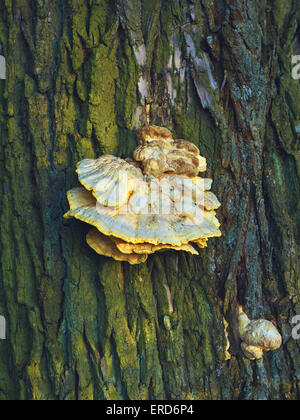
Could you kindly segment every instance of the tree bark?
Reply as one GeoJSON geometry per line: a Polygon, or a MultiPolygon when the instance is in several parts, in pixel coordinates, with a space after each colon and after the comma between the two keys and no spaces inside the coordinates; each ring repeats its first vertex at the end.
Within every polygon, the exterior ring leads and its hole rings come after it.
{"type": "Polygon", "coordinates": [[[291,318],[300,312],[299,294],[300,198],[300,153],[299,149],[300,97],[299,83],[291,77],[291,57],[298,52],[297,34],[300,15],[298,0],[200,0],[0,0],[0,52],[7,60],[7,80],[0,80],[0,312],[7,320],[7,340],[0,342],[0,399],[86,400],[99,399],[299,399],[300,361],[299,343],[291,338],[291,318]],[[223,238],[211,240],[198,257],[172,252],[151,256],[145,265],[131,266],[96,255],[84,241],[89,227],[77,221],[63,221],[63,214],[68,209],[66,191],[78,185],[75,169],[77,161],[107,153],[130,157],[136,145],[135,130],[148,122],[170,128],[176,137],[195,142],[208,160],[208,175],[214,179],[213,189],[223,205],[217,214],[222,224],[223,238]],[[280,350],[266,354],[262,361],[251,362],[243,356],[237,331],[236,303],[240,302],[251,319],[264,318],[273,321],[283,335],[284,343],[280,350]],[[225,360],[226,337],[224,319],[228,322],[231,360],[225,360]]]}

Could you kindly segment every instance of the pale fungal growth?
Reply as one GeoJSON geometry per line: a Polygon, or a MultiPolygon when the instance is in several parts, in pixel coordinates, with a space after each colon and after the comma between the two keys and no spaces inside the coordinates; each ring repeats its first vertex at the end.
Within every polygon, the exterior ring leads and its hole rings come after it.
{"type": "Polygon", "coordinates": [[[159,177],[165,173],[172,173],[189,177],[196,177],[201,172],[206,171],[206,159],[201,156],[198,148],[193,144],[184,140],[173,140],[169,131],[158,127],[145,127],[138,132],[139,146],[134,153],[134,158],[137,162],[141,162],[145,174],[159,177]]]}
{"type": "Polygon", "coordinates": [[[232,357],[229,351],[230,349],[229,333],[228,332],[229,323],[227,322],[225,318],[223,318],[224,326],[224,332],[226,340],[225,357],[225,361],[227,361],[231,360],[232,357]]]}
{"type": "Polygon", "coordinates": [[[159,141],[163,143],[172,141],[173,139],[172,132],[167,129],[162,127],[152,126],[147,126],[137,131],[137,136],[138,144],[140,145],[144,145],[153,141],[159,141]]]}
{"type": "Polygon", "coordinates": [[[242,307],[238,305],[238,312],[239,334],[242,341],[242,349],[246,357],[251,360],[262,359],[264,351],[273,351],[279,349],[282,344],[282,338],[277,329],[271,322],[262,319],[258,320],[250,320],[244,312],[242,307]]]}
{"type": "Polygon", "coordinates": [[[126,242],[120,239],[116,238],[115,241],[116,245],[120,252],[124,254],[133,254],[131,253],[140,254],[148,254],[146,255],[152,254],[158,251],[163,250],[172,249],[178,251],[184,251],[190,253],[194,255],[199,255],[197,251],[193,247],[192,245],[188,244],[184,244],[180,246],[174,246],[166,244],[152,245],[154,244],[146,243],[135,244],[126,242]]]}
{"type": "Polygon", "coordinates": [[[88,234],[86,239],[89,246],[97,252],[98,254],[113,258],[117,261],[126,261],[132,264],[139,264],[144,262],[148,259],[146,254],[138,253],[138,254],[133,252],[129,253],[123,253],[119,251],[113,239],[100,233],[97,229],[92,229],[88,234]]]}
{"type": "Polygon", "coordinates": [[[97,159],[85,159],[76,166],[79,180],[83,187],[75,188],[68,192],[70,210],[64,217],[75,218],[91,225],[95,228],[87,236],[87,243],[99,254],[132,264],[139,264],[146,261],[149,254],[166,250],[184,251],[198,256],[198,252],[192,244],[205,249],[209,238],[221,236],[215,210],[221,206],[214,194],[210,192],[212,180],[198,177],[198,172],[206,170],[206,162],[195,145],[184,140],[173,140],[170,130],[159,127],[145,127],[138,132],[139,146],[134,153],[134,160],[129,158],[125,160],[113,156],[105,155],[97,159]]]}

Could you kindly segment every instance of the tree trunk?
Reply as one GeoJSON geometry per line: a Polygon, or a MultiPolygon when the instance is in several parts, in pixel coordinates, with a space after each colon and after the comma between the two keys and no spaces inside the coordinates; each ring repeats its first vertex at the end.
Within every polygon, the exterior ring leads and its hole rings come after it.
{"type": "Polygon", "coordinates": [[[0,313],[7,321],[7,340],[0,340],[0,399],[237,399],[296,399],[300,397],[300,360],[299,343],[291,338],[291,318],[300,312],[299,292],[300,198],[300,153],[299,149],[300,97],[299,83],[292,78],[291,56],[297,52],[297,30],[300,16],[298,0],[36,0],[0,0],[0,52],[6,59],[6,80],[0,80],[0,258],[0,313]],[[84,241],[89,226],[77,221],[64,221],[63,214],[68,208],[65,192],[79,184],[75,170],[77,161],[107,153],[130,157],[136,145],[135,130],[148,122],[170,128],[176,137],[194,142],[208,160],[208,175],[214,179],[213,189],[223,205],[218,212],[224,237],[211,240],[198,257],[172,252],[152,255],[144,265],[133,266],[96,255],[84,241]],[[280,350],[265,354],[263,361],[251,362],[243,356],[237,331],[236,303],[240,302],[251,319],[263,318],[273,321],[283,335],[284,343],[280,350]],[[227,343],[224,319],[228,322],[231,360],[225,358],[227,343]]]}

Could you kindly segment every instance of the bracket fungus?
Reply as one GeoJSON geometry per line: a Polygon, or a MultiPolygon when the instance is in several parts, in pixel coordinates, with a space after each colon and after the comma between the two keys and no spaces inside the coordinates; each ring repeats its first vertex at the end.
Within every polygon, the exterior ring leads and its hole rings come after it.
{"type": "Polygon", "coordinates": [[[168,130],[157,127],[146,127],[139,131],[138,138],[140,146],[134,151],[134,160],[142,163],[144,174],[159,177],[165,173],[172,173],[179,175],[190,177],[196,177],[201,172],[206,171],[206,159],[201,156],[198,148],[193,144],[185,140],[173,140],[171,134],[168,130]]]}
{"type": "Polygon", "coordinates": [[[249,320],[248,316],[244,312],[242,307],[238,305],[238,314],[239,334],[242,341],[242,349],[246,357],[251,360],[262,359],[264,351],[273,351],[279,349],[282,344],[282,338],[277,329],[272,323],[264,319],[256,320],[249,320]]]}
{"type": "Polygon", "coordinates": [[[135,151],[132,159],[121,159],[115,156],[105,155],[97,159],[85,159],[77,165],[78,178],[83,187],[73,189],[67,193],[70,209],[64,218],[74,218],[87,223],[94,227],[87,236],[87,243],[99,254],[113,258],[118,261],[126,261],[132,264],[139,264],[146,261],[149,254],[170,249],[198,255],[198,251],[194,248],[193,244],[205,249],[209,238],[221,236],[220,227],[215,211],[221,205],[211,190],[212,180],[198,177],[199,172],[206,171],[206,159],[201,156],[198,148],[193,144],[184,140],[173,140],[171,132],[165,128],[150,126],[140,129],[137,134],[139,146],[135,151]]]}

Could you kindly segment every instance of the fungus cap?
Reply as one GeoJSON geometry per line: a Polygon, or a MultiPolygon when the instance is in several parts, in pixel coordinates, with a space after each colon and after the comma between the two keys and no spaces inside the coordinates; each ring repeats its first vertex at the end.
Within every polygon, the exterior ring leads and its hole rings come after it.
{"type": "Polygon", "coordinates": [[[221,204],[217,198],[212,192],[206,191],[205,190],[204,197],[204,205],[206,210],[210,211],[218,209],[221,205],[221,204]]]}
{"type": "Polygon", "coordinates": [[[150,142],[146,142],[140,145],[134,152],[134,159],[142,164],[144,173],[151,176],[159,177],[165,173],[174,173],[178,175],[184,175],[192,178],[197,176],[201,172],[206,171],[206,159],[200,155],[200,151],[194,144],[184,140],[164,141],[154,139],[150,142]]]}
{"type": "Polygon", "coordinates": [[[158,251],[167,250],[185,251],[194,255],[199,255],[197,251],[193,247],[192,245],[188,244],[184,244],[180,246],[174,246],[166,244],[152,245],[154,244],[146,243],[134,244],[123,241],[115,237],[115,242],[117,247],[122,253],[126,254],[130,254],[134,253],[139,254],[152,254],[158,251]]]}
{"type": "MultiPolygon", "coordinates": [[[[67,196],[70,208],[70,211],[73,211],[79,208],[91,205],[96,207],[96,200],[94,196],[88,191],[81,187],[77,188],[73,188],[72,190],[68,191],[67,196]]],[[[68,216],[68,212],[65,216],[65,218],[74,217],[72,216],[68,216]]]]}
{"type": "Polygon", "coordinates": [[[266,320],[261,319],[254,321],[250,321],[248,325],[243,329],[241,336],[242,341],[248,344],[246,345],[259,347],[267,351],[276,350],[281,347],[282,343],[282,338],[277,329],[272,323],[266,320]]]}
{"type": "Polygon", "coordinates": [[[196,242],[195,242],[198,247],[202,249],[207,247],[207,241],[208,241],[206,237],[205,239],[201,239],[196,242]]]}
{"type": "Polygon", "coordinates": [[[108,155],[104,155],[97,160],[87,159],[80,162],[77,166],[77,171],[80,183],[89,191],[91,191],[98,202],[106,206],[121,206],[127,203],[131,193],[141,188],[143,180],[142,170],[125,161],[116,157],[108,155]]]}
{"type": "Polygon", "coordinates": [[[127,261],[132,264],[143,262],[149,254],[166,249],[182,250],[197,255],[198,253],[192,244],[196,244],[201,248],[206,247],[208,238],[221,236],[220,227],[215,211],[221,205],[214,194],[210,192],[212,180],[198,177],[198,172],[206,170],[206,159],[201,156],[199,150],[194,144],[184,140],[173,140],[171,132],[165,128],[150,126],[138,131],[139,146],[134,153],[134,159],[122,159],[108,155],[103,156],[98,159],[85,159],[77,165],[77,171],[82,188],[75,188],[67,193],[71,209],[64,217],[69,218],[73,217],[96,227],[87,236],[87,243],[100,254],[110,256],[119,261],[127,261]]]}
{"type": "Polygon", "coordinates": [[[242,342],[241,346],[244,353],[246,357],[250,360],[255,361],[253,360],[258,360],[263,358],[263,349],[255,346],[252,346],[248,345],[244,342],[242,342]]]}
{"type": "Polygon", "coordinates": [[[141,146],[154,140],[155,140],[163,142],[173,142],[173,137],[171,132],[167,129],[162,127],[156,126],[146,126],[137,131],[137,136],[138,142],[141,146]]]}
{"type": "Polygon", "coordinates": [[[98,203],[90,202],[82,206],[82,202],[87,195],[84,189],[76,189],[76,192],[70,192],[68,197],[73,197],[76,193],[77,201],[81,207],[73,208],[66,214],[66,218],[74,217],[95,227],[106,236],[113,236],[130,243],[137,244],[146,242],[155,245],[161,245],[181,246],[190,242],[195,242],[201,239],[222,236],[219,227],[220,225],[214,213],[208,212],[200,208],[196,208],[196,216],[186,217],[176,215],[144,214],[135,214],[122,207],[118,210],[98,203]],[[81,193],[82,197],[78,198],[81,193]]]}
{"type": "Polygon", "coordinates": [[[126,254],[119,251],[115,244],[114,240],[106,236],[101,233],[96,229],[92,229],[88,234],[86,239],[89,246],[95,251],[99,254],[107,257],[111,257],[117,261],[129,262],[129,264],[134,265],[140,264],[146,261],[148,256],[145,254],[138,254],[134,253],[126,254]]]}
{"type": "Polygon", "coordinates": [[[268,321],[263,319],[257,320],[250,320],[243,310],[239,305],[238,310],[239,334],[242,341],[242,348],[246,356],[252,360],[262,358],[263,351],[271,351],[276,350],[280,348],[282,344],[282,338],[277,329],[272,323],[268,321]]]}

